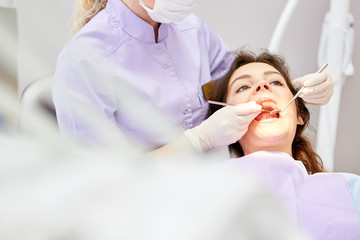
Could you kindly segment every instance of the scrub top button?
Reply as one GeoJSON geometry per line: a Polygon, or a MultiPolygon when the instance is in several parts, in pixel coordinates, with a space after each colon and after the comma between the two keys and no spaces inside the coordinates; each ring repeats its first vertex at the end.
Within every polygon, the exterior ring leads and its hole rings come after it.
{"type": "Polygon", "coordinates": [[[184,116],[185,115],[189,112],[188,111],[186,108],[183,112],[184,116]]]}
{"type": "Polygon", "coordinates": [[[167,63],[163,64],[162,68],[163,66],[163,69],[165,69],[169,66],[166,64],[167,63]]]}
{"type": "Polygon", "coordinates": [[[186,129],[187,129],[188,124],[187,123],[183,123],[183,128],[186,129]]]}

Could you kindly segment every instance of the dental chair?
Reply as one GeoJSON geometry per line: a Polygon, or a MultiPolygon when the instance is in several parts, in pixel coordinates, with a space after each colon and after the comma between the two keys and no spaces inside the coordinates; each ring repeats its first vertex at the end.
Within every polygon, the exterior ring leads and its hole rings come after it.
{"type": "Polygon", "coordinates": [[[21,102],[22,110],[20,114],[19,125],[20,130],[26,130],[25,123],[29,116],[29,110],[31,111],[33,109],[39,110],[52,121],[57,124],[56,118],[56,114],[55,109],[52,98],[52,81],[53,75],[52,73],[40,78],[35,80],[31,82],[25,87],[21,95],[21,102]]]}

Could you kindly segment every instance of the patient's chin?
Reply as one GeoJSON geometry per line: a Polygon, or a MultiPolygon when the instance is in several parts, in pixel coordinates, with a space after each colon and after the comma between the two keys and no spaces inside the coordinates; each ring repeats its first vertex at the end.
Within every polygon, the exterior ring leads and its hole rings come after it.
{"type": "Polygon", "coordinates": [[[278,118],[276,115],[268,114],[262,114],[258,116],[260,118],[252,121],[248,128],[247,132],[240,141],[240,145],[246,144],[249,148],[254,149],[263,150],[267,150],[283,148],[287,148],[291,147],[296,131],[297,125],[297,120],[293,119],[292,114],[291,116],[287,115],[278,118]]]}
{"type": "Polygon", "coordinates": [[[268,142],[272,143],[276,143],[278,141],[287,137],[287,134],[283,134],[276,131],[277,130],[272,130],[271,129],[264,131],[260,131],[256,132],[255,136],[258,140],[256,141],[268,142]]]}
{"type": "Polygon", "coordinates": [[[293,135],[285,130],[284,125],[282,128],[272,127],[267,126],[263,127],[258,126],[254,128],[250,126],[248,131],[239,142],[242,146],[244,144],[252,149],[257,148],[260,150],[269,150],[273,145],[275,150],[279,146],[291,144],[293,137],[293,135]]]}

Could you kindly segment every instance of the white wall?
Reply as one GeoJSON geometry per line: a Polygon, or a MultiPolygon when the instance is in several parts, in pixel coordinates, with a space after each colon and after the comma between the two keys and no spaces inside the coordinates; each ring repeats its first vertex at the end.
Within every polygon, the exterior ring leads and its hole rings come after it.
{"type": "Polygon", "coordinates": [[[360,159],[359,155],[360,143],[359,136],[360,138],[360,112],[356,108],[358,100],[359,102],[360,78],[360,0],[352,0],[350,8],[351,8],[351,12],[354,16],[355,20],[355,44],[353,62],[355,68],[355,72],[354,76],[348,79],[344,87],[341,102],[341,108],[339,116],[338,132],[337,137],[337,146],[335,152],[335,156],[336,160],[335,164],[335,168],[340,171],[345,171],[354,172],[360,174],[360,159]]]}
{"type": "MultiPolygon", "coordinates": [[[[274,0],[270,1],[260,0],[245,1],[235,0],[199,0],[200,2],[196,10],[197,15],[203,19],[212,29],[220,35],[228,46],[233,50],[245,45],[252,49],[266,48],[270,42],[271,36],[282,11],[288,0],[274,0]]],[[[329,10],[330,0],[301,0],[290,22],[279,50],[286,57],[293,77],[300,76],[317,70],[317,55],[321,32],[322,23],[325,15],[329,10]]],[[[360,1],[353,0],[351,4],[351,12],[354,16],[355,20],[355,47],[353,61],[355,69],[355,75],[347,80],[343,90],[339,120],[338,131],[335,153],[335,171],[342,171],[360,174],[360,160],[358,152],[360,145],[358,138],[360,135],[360,111],[356,111],[354,102],[358,100],[357,94],[360,88],[360,47],[359,43],[360,35],[360,1]]],[[[317,125],[318,111],[318,107],[310,107],[312,114],[312,118],[311,125],[316,129],[317,125]]]]}
{"type": "Polygon", "coordinates": [[[53,73],[56,65],[57,56],[65,43],[68,39],[71,26],[70,20],[72,15],[75,4],[75,0],[64,0],[60,1],[52,0],[16,0],[16,4],[18,20],[19,51],[18,58],[18,86],[19,94],[32,81],[53,73]]]}

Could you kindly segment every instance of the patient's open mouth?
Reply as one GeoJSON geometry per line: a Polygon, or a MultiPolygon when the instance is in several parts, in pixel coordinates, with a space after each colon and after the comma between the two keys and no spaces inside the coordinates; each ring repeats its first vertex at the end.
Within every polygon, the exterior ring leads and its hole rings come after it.
{"type": "Polygon", "coordinates": [[[279,118],[280,116],[279,112],[274,111],[272,110],[278,109],[274,100],[266,98],[263,98],[258,100],[257,99],[256,103],[262,106],[262,112],[254,119],[258,121],[259,121],[271,118],[279,118]]]}

